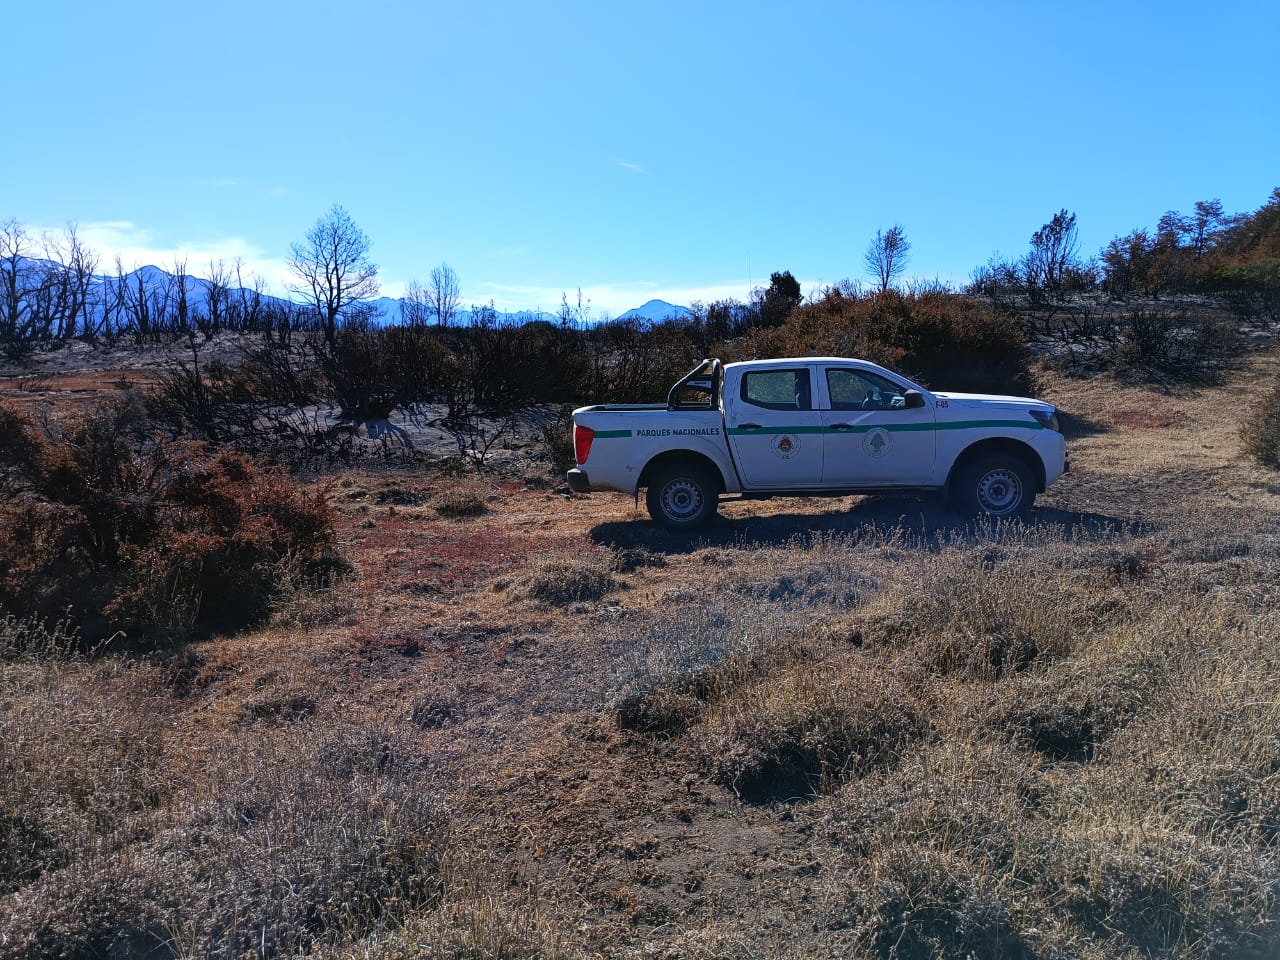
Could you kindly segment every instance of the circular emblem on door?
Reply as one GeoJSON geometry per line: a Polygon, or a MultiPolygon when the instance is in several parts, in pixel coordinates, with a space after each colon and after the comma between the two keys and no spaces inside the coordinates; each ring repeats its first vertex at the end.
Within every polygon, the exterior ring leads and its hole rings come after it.
{"type": "Polygon", "coordinates": [[[800,448],[800,441],[798,437],[787,434],[783,434],[774,438],[772,442],[772,448],[776,455],[785,460],[790,459],[798,453],[800,448]]]}
{"type": "Polygon", "coordinates": [[[892,444],[891,433],[881,428],[874,428],[865,435],[862,443],[864,451],[869,457],[880,458],[887,454],[892,444]]]}

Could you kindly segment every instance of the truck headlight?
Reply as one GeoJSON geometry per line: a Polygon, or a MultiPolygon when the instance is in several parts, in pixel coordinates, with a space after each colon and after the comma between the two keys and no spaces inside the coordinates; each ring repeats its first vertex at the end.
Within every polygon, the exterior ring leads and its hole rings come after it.
{"type": "Polygon", "coordinates": [[[1031,416],[1044,428],[1057,432],[1061,431],[1056,409],[1052,409],[1048,412],[1037,409],[1029,411],[1031,416]]]}

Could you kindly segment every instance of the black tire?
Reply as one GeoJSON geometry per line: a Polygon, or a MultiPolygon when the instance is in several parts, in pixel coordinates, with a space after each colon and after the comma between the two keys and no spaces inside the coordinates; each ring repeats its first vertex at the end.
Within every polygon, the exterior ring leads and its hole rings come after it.
{"type": "Polygon", "coordinates": [[[1036,493],[1035,481],[1032,472],[1023,460],[1014,455],[995,454],[976,458],[962,467],[953,481],[951,501],[956,508],[967,515],[997,518],[1024,517],[1033,506],[1036,493]]]}
{"type": "Polygon", "coordinates": [[[719,489],[711,472],[704,466],[695,462],[675,462],[657,468],[649,479],[646,495],[646,505],[653,520],[668,530],[691,530],[703,527],[717,514],[719,489]]]}

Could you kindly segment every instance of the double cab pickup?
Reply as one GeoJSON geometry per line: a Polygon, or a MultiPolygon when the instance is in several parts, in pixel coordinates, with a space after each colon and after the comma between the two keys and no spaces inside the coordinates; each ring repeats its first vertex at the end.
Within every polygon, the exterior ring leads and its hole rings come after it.
{"type": "Polygon", "coordinates": [[[1027,513],[1036,497],[1070,468],[1055,406],[1029,398],[931,391],[871,362],[844,358],[795,358],[728,363],[708,358],[673,386],[665,404],[586,406],[572,412],[576,465],[566,476],[573,491],[611,490],[634,494],[644,487],[649,514],[662,526],[675,530],[700,528],[714,517],[721,494],[755,498],[932,491],[944,494],[953,506],[968,513],[1009,518],[1027,513]]]}

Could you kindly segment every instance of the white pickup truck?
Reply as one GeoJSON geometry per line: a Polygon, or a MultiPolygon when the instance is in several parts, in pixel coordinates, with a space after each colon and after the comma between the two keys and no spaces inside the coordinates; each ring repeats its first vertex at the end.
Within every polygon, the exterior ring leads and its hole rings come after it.
{"type": "Polygon", "coordinates": [[[694,529],[714,517],[722,493],[754,498],[881,493],[896,491],[938,491],[960,510],[997,517],[1020,516],[1031,508],[1035,496],[1070,468],[1055,406],[1027,398],[929,391],[871,362],[842,358],[796,358],[723,364],[707,359],[672,387],[666,404],[586,406],[573,411],[576,466],[566,476],[573,491],[611,490],[634,494],[644,486],[650,516],[668,529],[694,529]]]}

